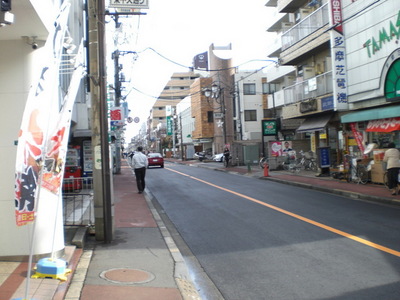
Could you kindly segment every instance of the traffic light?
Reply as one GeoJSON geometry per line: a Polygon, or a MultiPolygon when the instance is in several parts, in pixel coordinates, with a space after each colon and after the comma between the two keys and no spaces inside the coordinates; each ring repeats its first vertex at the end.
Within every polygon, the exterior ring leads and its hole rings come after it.
{"type": "Polygon", "coordinates": [[[1,2],[1,11],[10,11],[11,9],[11,0],[0,0],[1,2]]]}

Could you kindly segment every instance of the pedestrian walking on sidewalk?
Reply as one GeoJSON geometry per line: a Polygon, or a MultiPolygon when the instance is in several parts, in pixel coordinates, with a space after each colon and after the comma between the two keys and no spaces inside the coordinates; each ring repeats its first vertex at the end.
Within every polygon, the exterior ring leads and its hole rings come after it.
{"type": "Polygon", "coordinates": [[[393,195],[394,195],[398,194],[399,190],[398,186],[399,182],[398,180],[400,168],[400,152],[395,147],[395,145],[392,141],[388,146],[389,148],[385,153],[383,160],[383,162],[386,162],[387,164],[388,186],[392,194],[393,195]]]}
{"type": "Polygon", "coordinates": [[[148,161],[147,157],[143,153],[143,147],[139,146],[136,153],[135,154],[132,159],[132,167],[133,167],[136,178],[137,186],[139,194],[143,193],[143,192],[145,188],[145,181],[146,169],[148,165],[148,161]]]}
{"type": "Polygon", "coordinates": [[[225,167],[228,167],[229,165],[230,156],[230,152],[228,148],[225,148],[224,152],[223,152],[225,163],[225,167]]]}

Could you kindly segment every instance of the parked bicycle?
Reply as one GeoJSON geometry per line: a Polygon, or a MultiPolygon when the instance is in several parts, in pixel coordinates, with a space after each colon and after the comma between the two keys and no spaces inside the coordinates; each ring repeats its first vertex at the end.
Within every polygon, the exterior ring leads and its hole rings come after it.
{"type": "Polygon", "coordinates": [[[296,160],[296,155],[295,151],[289,151],[287,155],[281,165],[284,170],[294,172],[299,173],[301,168],[298,164],[296,160]]]}
{"type": "Polygon", "coordinates": [[[358,159],[350,155],[344,155],[348,162],[349,166],[349,167],[346,178],[347,182],[353,182],[359,184],[359,183],[364,184],[366,184],[369,180],[368,170],[366,165],[362,163],[362,159],[358,159]]]}
{"type": "Polygon", "coordinates": [[[267,163],[268,165],[268,158],[266,157],[261,157],[259,161],[259,165],[261,169],[264,169],[266,165],[267,163]]]}
{"type": "Polygon", "coordinates": [[[301,150],[300,149],[299,153],[301,156],[297,165],[300,169],[308,170],[313,171],[317,171],[318,167],[316,162],[312,151],[305,152],[301,150]]]}

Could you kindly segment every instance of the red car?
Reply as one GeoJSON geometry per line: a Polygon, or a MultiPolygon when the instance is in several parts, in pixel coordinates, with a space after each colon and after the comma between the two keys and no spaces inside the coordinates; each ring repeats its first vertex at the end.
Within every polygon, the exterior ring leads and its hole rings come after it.
{"type": "Polygon", "coordinates": [[[164,161],[163,156],[159,153],[149,153],[148,156],[148,168],[152,166],[158,166],[162,168],[164,168],[164,161]]]}

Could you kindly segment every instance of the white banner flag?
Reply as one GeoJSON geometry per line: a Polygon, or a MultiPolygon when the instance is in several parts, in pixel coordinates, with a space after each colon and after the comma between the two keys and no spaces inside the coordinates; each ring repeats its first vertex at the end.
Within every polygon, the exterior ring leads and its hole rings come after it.
{"type": "Polygon", "coordinates": [[[66,155],[68,147],[68,141],[73,107],[78,90],[80,82],[85,73],[85,69],[83,63],[83,42],[81,42],[76,59],[73,73],[67,93],[64,99],[64,102],[61,110],[59,114],[58,122],[54,132],[51,133],[46,144],[46,151],[45,155],[41,186],[58,195],[59,194],[65,167],[66,155]]]}
{"type": "Polygon", "coordinates": [[[24,225],[34,221],[36,205],[35,205],[38,189],[38,181],[41,168],[43,164],[44,150],[47,136],[49,115],[52,102],[57,101],[54,97],[57,86],[58,88],[59,69],[65,34],[67,29],[67,24],[70,7],[69,1],[65,1],[62,6],[59,14],[54,23],[54,27],[47,39],[44,49],[46,57],[36,79],[30,89],[22,120],[21,127],[19,134],[16,162],[15,187],[15,202],[16,220],[17,226],[24,225]]]}

